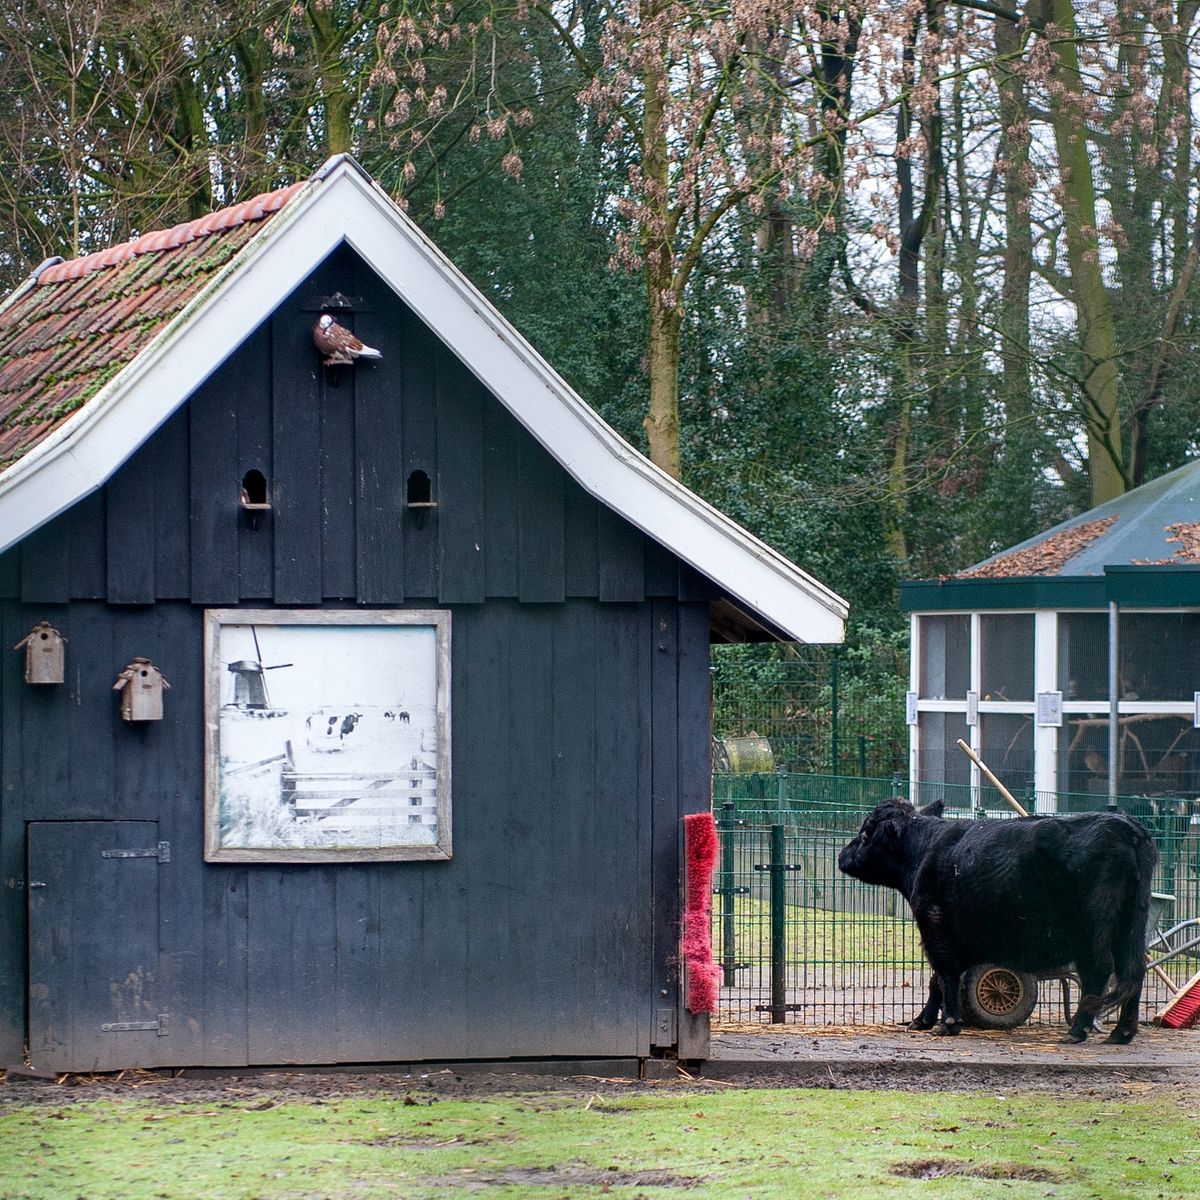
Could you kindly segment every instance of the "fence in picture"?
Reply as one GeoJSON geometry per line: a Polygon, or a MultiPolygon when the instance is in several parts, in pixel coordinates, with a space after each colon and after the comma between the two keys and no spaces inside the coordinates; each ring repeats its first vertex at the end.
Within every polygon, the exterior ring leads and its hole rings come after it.
{"type": "Polygon", "coordinates": [[[881,635],[862,648],[770,643],[713,647],[713,689],[714,769],[720,772],[762,774],[777,770],[795,773],[881,777],[906,769],[908,737],[904,703],[908,666],[907,638],[881,635]]]}
{"type": "MultiPolygon", "coordinates": [[[[836,855],[876,804],[891,795],[909,796],[909,785],[900,778],[841,777],[772,771],[714,774],[713,785],[719,844],[713,903],[713,953],[721,970],[718,1021],[728,1024],[874,1025],[908,1021],[922,1005],[929,974],[906,901],[893,890],[865,885],[838,873],[836,855]]],[[[1163,964],[1146,978],[1142,1015],[1148,1020],[1200,967],[1200,799],[1120,797],[1116,807],[1146,824],[1160,852],[1148,948],[1163,964]]],[[[1064,1004],[1077,1002],[1078,986],[1057,977],[1025,982],[1024,990],[1003,973],[981,980],[979,996],[985,1015],[999,1027],[1022,1006],[1033,1008],[1029,1021],[1062,1023],[1064,1004]]],[[[917,805],[941,798],[950,820],[1007,820],[1014,814],[994,789],[939,785],[916,789],[911,798],[917,805]]],[[[1058,811],[1101,811],[1110,807],[1102,797],[1060,794],[1053,798],[1058,811]]],[[[1047,807],[1051,798],[1023,792],[1016,796],[1029,811],[1047,807]]]]}

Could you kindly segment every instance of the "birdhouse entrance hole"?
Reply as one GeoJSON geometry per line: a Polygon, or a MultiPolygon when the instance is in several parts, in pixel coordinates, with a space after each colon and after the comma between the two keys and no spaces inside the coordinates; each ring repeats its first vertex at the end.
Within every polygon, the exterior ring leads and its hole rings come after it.
{"type": "Polygon", "coordinates": [[[241,486],[241,504],[243,508],[261,510],[270,508],[268,486],[266,478],[262,472],[256,469],[251,469],[244,475],[241,486]]]}
{"type": "Polygon", "coordinates": [[[407,494],[406,499],[408,508],[431,508],[437,506],[432,496],[432,487],[430,478],[426,472],[420,469],[412,471],[407,480],[407,494]]]}

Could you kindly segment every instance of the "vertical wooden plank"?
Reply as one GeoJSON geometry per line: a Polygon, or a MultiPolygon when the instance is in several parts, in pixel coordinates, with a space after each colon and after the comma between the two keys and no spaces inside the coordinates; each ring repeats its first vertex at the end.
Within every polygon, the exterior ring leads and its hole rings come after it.
{"type": "Polygon", "coordinates": [[[155,434],[152,443],[156,465],[154,503],[154,572],[157,598],[167,600],[188,600],[191,594],[191,556],[188,535],[191,525],[190,498],[190,401],[174,413],[155,434]]]}
{"type": "Polygon", "coordinates": [[[486,592],[489,597],[514,598],[519,594],[518,447],[521,438],[528,436],[498,400],[488,396],[484,406],[484,521],[486,572],[486,592]]]}
{"type": "Polygon", "coordinates": [[[203,964],[201,1007],[202,1062],[211,1066],[248,1065],[248,873],[246,868],[198,863],[201,872],[202,940],[198,948],[203,964]]]}
{"type": "MultiPolygon", "coordinates": [[[[237,419],[237,489],[240,500],[241,482],[252,469],[260,472],[267,482],[268,499],[275,504],[273,451],[271,331],[269,322],[263,322],[238,351],[235,361],[223,369],[236,373],[232,393],[237,419]]],[[[239,594],[242,600],[270,600],[273,593],[274,523],[273,512],[257,514],[238,512],[238,556],[239,594]]]]}
{"type": "Polygon", "coordinates": [[[106,519],[104,489],[98,489],[74,504],[64,515],[64,534],[70,546],[70,595],[72,599],[104,599],[106,592],[106,519]]]}
{"type": "Polygon", "coordinates": [[[684,602],[702,601],[709,602],[719,597],[720,590],[711,580],[686,563],[679,562],[679,589],[678,598],[684,602]]]}
{"type": "Polygon", "coordinates": [[[469,882],[460,898],[463,926],[467,931],[460,966],[462,1015],[460,1037],[465,1057],[489,1057],[500,1047],[509,1048],[534,1021],[523,1003],[525,971],[510,950],[512,854],[524,852],[514,847],[506,811],[512,795],[506,750],[507,723],[489,716],[496,696],[504,693],[508,683],[509,655],[497,630],[508,628],[504,611],[497,622],[486,609],[470,609],[455,614],[454,655],[461,668],[454,673],[452,703],[458,729],[471,733],[455,739],[455,792],[463,799],[455,805],[455,874],[469,882]]]}
{"type": "Polygon", "coordinates": [[[564,520],[565,592],[567,597],[583,597],[594,598],[599,596],[599,561],[598,539],[600,506],[597,500],[585,492],[574,480],[566,479],[564,483],[564,520]]]}
{"type": "Polygon", "coordinates": [[[553,717],[553,655],[544,610],[509,605],[511,615],[509,643],[509,677],[503,694],[512,698],[508,705],[509,775],[508,823],[513,852],[508,944],[512,962],[519,965],[519,986],[515,991],[512,1038],[515,1053],[529,1053],[539,1034],[549,1034],[544,1008],[558,983],[562,965],[556,939],[549,931],[558,927],[552,915],[562,898],[555,890],[561,867],[553,862],[549,847],[552,842],[554,813],[551,772],[554,750],[550,742],[553,717]]]}
{"type": "Polygon", "coordinates": [[[248,961],[248,1056],[252,1064],[278,1064],[328,1062],[336,1055],[336,1005],[317,1002],[317,998],[331,996],[337,967],[335,910],[336,906],[335,878],[338,868],[316,867],[274,867],[262,865],[249,872],[248,961]]]}
{"type": "Polygon", "coordinates": [[[401,395],[406,373],[404,327],[399,299],[375,274],[359,261],[356,276],[365,311],[356,317],[361,338],[382,352],[383,360],[362,370],[356,379],[354,427],[357,598],[362,604],[399,604],[405,599],[404,542],[404,493],[401,395]]]}
{"type": "Polygon", "coordinates": [[[644,597],[644,560],[643,537],[640,531],[606,505],[600,504],[598,518],[599,562],[599,597],[604,602],[640,602],[644,597]]]}
{"type": "Polygon", "coordinates": [[[232,379],[227,371],[221,371],[204,383],[189,402],[189,440],[190,586],[192,603],[203,605],[236,604],[239,598],[238,567],[239,475],[237,469],[237,434],[236,409],[230,389],[232,379]]]}
{"type": "Polygon", "coordinates": [[[565,597],[563,475],[562,469],[542,447],[531,438],[522,438],[519,447],[518,513],[519,519],[519,593],[522,603],[561,603],[565,597]]]}
{"type": "Polygon", "coordinates": [[[548,846],[554,870],[553,904],[562,975],[546,999],[552,1037],[547,1051],[558,1054],[621,1053],[621,1047],[634,1041],[621,1027],[617,1001],[621,984],[597,934],[612,911],[611,881],[597,872],[598,847],[592,840],[592,819],[595,808],[593,767],[596,755],[596,614],[594,601],[575,601],[551,609],[549,634],[552,643],[553,681],[550,744],[554,751],[550,766],[552,804],[548,846]]]}
{"type": "Polygon", "coordinates": [[[609,919],[600,921],[596,961],[615,981],[612,1019],[621,1036],[622,1053],[649,1054],[649,1022],[653,1006],[651,982],[651,932],[653,915],[649,901],[650,812],[649,759],[649,606],[602,605],[596,611],[595,740],[595,798],[589,823],[596,884],[607,888],[602,901],[609,919]]]}
{"type": "Polygon", "coordinates": [[[64,603],[69,599],[70,577],[69,542],[64,529],[63,517],[59,516],[29,535],[21,543],[21,600],[30,604],[64,603]]]}
{"type": "MultiPolygon", "coordinates": [[[[0,657],[0,1053],[6,1062],[19,1062],[24,1049],[27,970],[25,892],[18,884],[25,876],[25,825],[21,811],[24,739],[22,693],[26,688],[19,654],[0,657]]],[[[0,602],[0,645],[13,646],[27,631],[20,606],[10,601],[0,602]]]]}
{"type": "MultiPolygon", "coordinates": [[[[320,455],[321,521],[320,555],[323,598],[328,599],[352,599],[356,596],[355,457],[356,435],[354,425],[356,380],[360,373],[369,373],[381,368],[365,363],[356,367],[345,366],[323,370],[320,376],[320,455]]],[[[353,315],[347,314],[341,322],[353,330],[356,323],[353,315]]]]}
{"type": "MultiPolygon", "coordinates": [[[[423,471],[436,489],[438,478],[438,454],[436,420],[437,375],[442,358],[449,353],[417,317],[404,309],[403,330],[405,348],[402,409],[402,495],[406,495],[407,481],[414,470],[423,471]]],[[[403,509],[405,594],[409,598],[435,598],[438,594],[437,529],[438,511],[403,509]]]]}
{"type": "Polygon", "coordinates": [[[453,354],[443,354],[437,381],[439,596],[441,603],[479,603],[485,598],[485,540],[483,489],[483,438],[482,413],[485,391],[453,354]]]}
{"type": "Polygon", "coordinates": [[[336,908],[336,1021],[334,1059],[340,1062],[376,1062],[385,1057],[382,1023],[385,983],[382,968],[381,868],[377,865],[355,864],[337,868],[335,876],[336,908]]]}
{"type": "MultiPolygon", "coordinates": [[[[205,1062],[205,1026],[211,1015],[205,1007],[204,914],[203,808],[204,780],[203,740],[197,733],[204,725],[202,656],[195,651],[202,641],[202,611],[184,602],[159,602],[151,613],[147,631],[162,658],[172,686],[164,705],[164,720],[158,723],[143,752],[155,754],[163,765],[155,788],[159,836],[171,845],[171,865],[160,874],[159,899],[160,961],[159,993],[172,1021],[164,1045],[173,1063],[205,1062]]],[[[211,1016],[223,1015],[223,1009],[215,1008],[211,1016]]]]}
{"type": "Polygon", "coordinates": [[[20,598],[21,586],[21,552],[19,543],[0,555],[0,600],[15,600],[20,598]]]}
{"type": "MultiPolygon", "coordinates": [[[[113,610],[102,602],[76,602],[70,607],[66,667],[67,704],[63,714],[62,743],[66,750],[62,757],[69,765],[69,780],[51,809],[29,814],[46,818],[96,818],[125,815],[126,810],[117,788],[114,763],[116,747],[129,748],[118,712],[118,696],[112,689],[117,674],[129,660],[117,660],[113,640],[113,610]]],[[[143,613],[127,615],[126,619],[141,620],[143,613]]]]}
{"type": "Polygon", "coordinates": [[[274,600],[281,604],[318,604],[322,597],[320,549],[322,528],[320,472],[320,386],[317,374],[324,370],[313,344],[311,331],[317,312],[304,310],[304,304],[315,297],[329,281],[320,268],[276,311],[271,320],[272,364],[271,380],[272,406],[274,569],[274,600]]]}
{"type": "Polygon", "coordinates": [[[154,457],[146,452],[154,446],[153,441],[133,455],[108,482],[105,489],[107,568],[107,598],[110,604],[151,604],[155,598],[155,522],[154,501],[159,465],[154,457]]]}
{"type": "Polygon", "coordinates": [[[648,597],[678,598],[679,590],[679,574],[680,562],[676,556],[654,539],[647,536],[643,538],[644,546],[645,592],[648,597]]]}
{"type": "Polygon", "coordinates": [[[652,846],[653,986],[656,999],[651,1041],[656,1046],[672,1047],[677,1039],[675,1020],[679,982],[677,961],[678,955],[680,857],[678,703],[678,627],[676,605],[669,600],[651,601],[652,627],[651,696],[652,764],[652,846]]]}

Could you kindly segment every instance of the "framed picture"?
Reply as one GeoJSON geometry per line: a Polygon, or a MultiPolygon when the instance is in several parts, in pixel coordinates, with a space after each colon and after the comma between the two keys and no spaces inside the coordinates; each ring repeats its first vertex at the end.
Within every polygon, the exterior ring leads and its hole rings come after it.
{"type": "Polygon", "coordinates": [[[451,855],[450,657],[451,618],[447,611],[358,610],[214,609],[205,614],[206,791],[205,859],[214,862],[297,862],[448,859],[451,855]]]}

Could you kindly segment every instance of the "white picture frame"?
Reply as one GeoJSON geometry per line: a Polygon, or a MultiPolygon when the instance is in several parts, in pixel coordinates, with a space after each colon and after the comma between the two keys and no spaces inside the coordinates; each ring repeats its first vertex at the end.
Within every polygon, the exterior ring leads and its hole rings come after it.
{"type": "Polygon", "coordinates": [[[345,610],[211,609],[205,613],[205,860],[212,862],[304,863],[450,859],[452,852],[450,667],[451,615],[445,610],[345,610]]]}

